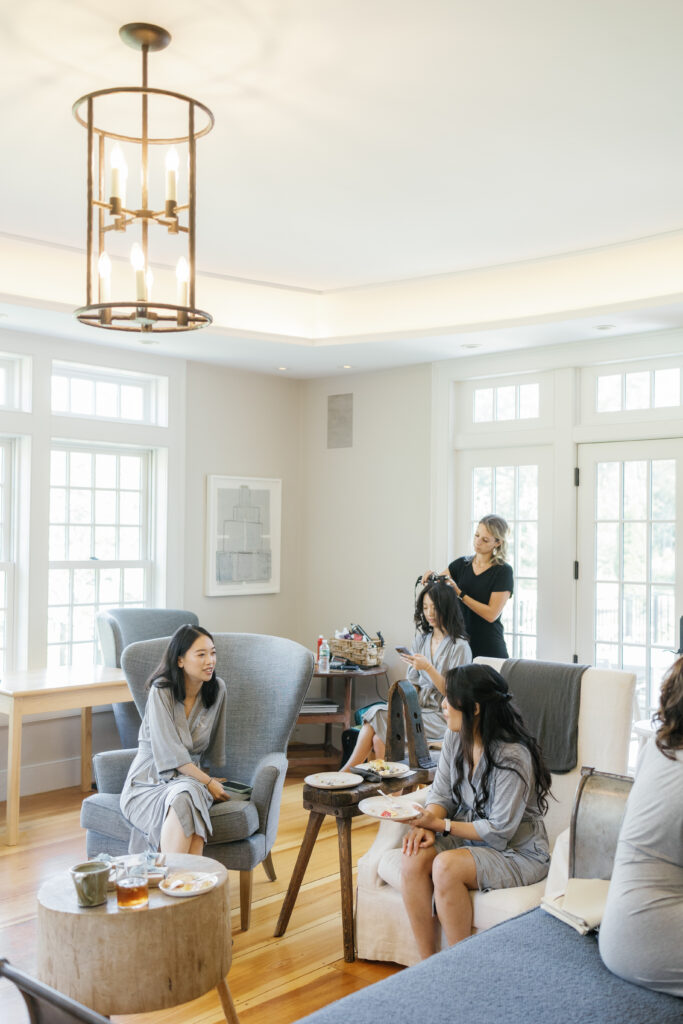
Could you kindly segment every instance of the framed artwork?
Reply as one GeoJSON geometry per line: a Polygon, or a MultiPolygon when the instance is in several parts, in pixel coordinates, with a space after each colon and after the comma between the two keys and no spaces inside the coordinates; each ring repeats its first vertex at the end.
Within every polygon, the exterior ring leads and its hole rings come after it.
{"type": "Polygon", "coordinates": [[[281,479],[220,476],[212,475],[207,478],[206,535],[206,580],[205,595],[210,596],[222,596],[277,593],[280,589],[281,499],[281,479]]]}

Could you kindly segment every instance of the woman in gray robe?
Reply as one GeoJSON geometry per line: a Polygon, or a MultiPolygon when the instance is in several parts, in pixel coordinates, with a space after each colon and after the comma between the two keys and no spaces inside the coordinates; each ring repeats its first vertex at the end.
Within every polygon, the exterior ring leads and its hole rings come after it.
{"type": "Polygon", "coordinates": [[[424,959],[436,951],[433,904],[449,945],[471,934],[472,906],[468,891],[527,886],[543,879],[549,871],[549,844],[543,820],[551,780],[535,740],[528,732],[510,696],[506,680],[490,666],[475,664],[447,672],[444,706],[447,731],[428,805],[418,818],[410,820],[412,828],[403,841],[402,895],[420,953],[424,959]]]}
{"type": "Polygon", "coordinates": [[[180,627],[171,639],[162,661],[149,680],[149,694],[139,735],[139,748],[129,771],[120,801],[121,810],[133,827],[129,847],[130,852],[153,850],[201,855],[207,836],[212,833],[209,811],[213,802],[228,800],[219,779],[214,778],[203,766],[222,765],[225,759],[226,686],[215,674],[216,653],[212,636],[203,627],[186,625],[180,627]]]}
{"type": "MultiPolygon", "coordinates": [[[[402,659],[409,667],[406,678],[418,688],[418,703],[421,709],[424,735],[428,741],[441,741],[447,728],[441,706],[445,690],[445,675],[450,668],[471,663],[472,658],[459,603],[452,589],[441,582],[433,582],[426,585],[417,598],[415,616],[416,630],[412,652],[401,653],[402,659]]],[[[374,757],[383,759],[385,754],[388,719],[388,706],[386,701],[370,706],[363,714],[363,723],[353,751],[342,771],[364,762],[370,753],[374,751],[374,757]]]]}
{"type": "Polygon", "coordinates": [[[621,827],[605,909],[599,932],[599,950],[605,965],[614,973],[630,982],[683,998],[683,956],[680,949],[683,932],[683,658],[678,658],[663,683],[657,716],[659,723],[656,735],[646,746],[641,756],[621,827]]]}

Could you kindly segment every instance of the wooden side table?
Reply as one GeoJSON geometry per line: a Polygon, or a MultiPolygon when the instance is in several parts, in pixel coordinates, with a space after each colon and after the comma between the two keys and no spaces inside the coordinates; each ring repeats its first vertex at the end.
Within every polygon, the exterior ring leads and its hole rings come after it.
{"type": "Polygon", "coordinates": [[[335,681],[342,680],[344,684],[343,706],[337,711],[307,713],[302,710],[297,719],[297,725],[325,724],[324,741],[322,747],[312,744],[294,744],[288,752],[289,767],[296,768],[304,767],[311,771],[320,768],[339,767],[341,752],[332,745],[332,725],[337,724],[348,730],[353,723],[352,697],[354,680],[376,677],[387,674],[387,669],[381,665],[376,667],[352,671],[333,669],[326,673],[315,670],[313,678],[325,679],[326,699],[332,699],[335,681]]]}
{"type": "Polygon", "coordinates": [[[364,782],[352,789],[321,790],[304,783],[303,792],[303,805],[310,813],[304,837],[274,933],[275,937],[280,937],[285,933],[322,823],[326,815],[333,815],[337,821],[340,869],[340,883],[344,960],[352,963],[355,959],[351,833],[351,819],[362,813],[357,806],[362,799],[377,794],[378,786],[391,793],[401,793],[432,781],[436,770],[419,770],[404,779],[385,779],[381,784],[364,782]]]}
{"type": "Polygon", "coordinates": [[[196,998],[215,987],[219,994],[225,1017],[229,1024],[239,1024],[226,979],[231,962],[230,908],[227,870],[214,859],[188,855],[171,855],[167,858],[170,870],[209,871],[219,876],[219,882],[211,891],[189,898],[168,897],[158,888],[149,888],[149,907],[137,910],[118,910],[115,892],[110,892],[106,904],[91,908],[78,907],[74,885],[68,872],[60,873],[43,884],[38,893],[38,978],[64,994],[105,1015],[141,1013],[169,1008],[196,998]]]}

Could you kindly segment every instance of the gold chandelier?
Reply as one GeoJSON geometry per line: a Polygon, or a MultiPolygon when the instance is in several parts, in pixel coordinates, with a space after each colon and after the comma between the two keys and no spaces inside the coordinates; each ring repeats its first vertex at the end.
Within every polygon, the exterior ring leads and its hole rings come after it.
{"type": "Polygon", "coordinates": [[[87,129],[87,254],[86,305],[74,311],[81,323],[111,329],[147,333],[192,330],[212,323],[211,315],[195,307],[196,164],[196,140],[212,130],[215,117],[205,105],[180,93],[149,87],[147,73],[148,54],[168,47],[172,37],[164,28],[144,23],[131,23],[118,30],[123,42],[142,53],[142,85],[99,90],[80,97],[71,108],[77,121],[87,129]],[[153,300],[154,279],[150,266],[150,233],[166,251],[184,249],[176,263],[176,285],[174,302],[153,300]],[[121,233],[136,236],[130,252],[130,267],[125,260],[112,261],[113,249],[121,247],[121,233]],[[187,200],[179,201],[181,162],[177,147],[187,147],[187,200]],[[140,189],[128,188],[129,167],[139,168],[140,189]],[[160,147],[166,147],[164,173],[160,147]],[[161,203],[161,183],[165,177],[165,196],[161,203]],[[139,128],[131,128],[131,118],[136,120],[139,128]],[[155,130],[149,128],[156,115],[155,130]]]}

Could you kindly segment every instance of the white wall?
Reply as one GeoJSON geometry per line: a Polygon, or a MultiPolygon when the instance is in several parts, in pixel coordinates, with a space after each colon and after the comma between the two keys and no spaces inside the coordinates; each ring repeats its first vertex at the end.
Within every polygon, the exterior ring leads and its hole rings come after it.
{"type": "Polygon", "coordinates": [[[184,569],[185,573],[184,607],[196,612],[202,624],[211,631],[268,633],[298,639],[298,604],[300,589],[301,540],[301,382],[196,363],[187,363],[187,405],[184,569]],[[205,597],[204,577],[206,480],[208,475],[249,476],[282,479],[282,524],[281,589],[279,594],[220,597],[205,597]]]}
{"type": "MultiPolygon", "coordinates": [[[[386,372],[338,377],[306,382],[303,395],[303,555],[300,585],[300,639],[311,646],[321,632],[327,635],[355,620],[371,633],[380,628],[391,650],[395,644],[409,644],[413,635],[414,581],[428,564],[430,507],[430,434],[431,370],[428,364],[386,372]],[[327,450],[327,395],[353,393],[353,447],[327,450]]],[[[370,702],[376,693],[374,683],[358,689],[357,704],[370,702]]],[[[398,679],[399,656],[390,653],[389,664],[397,667],[393,677],[398,679]]]]}

